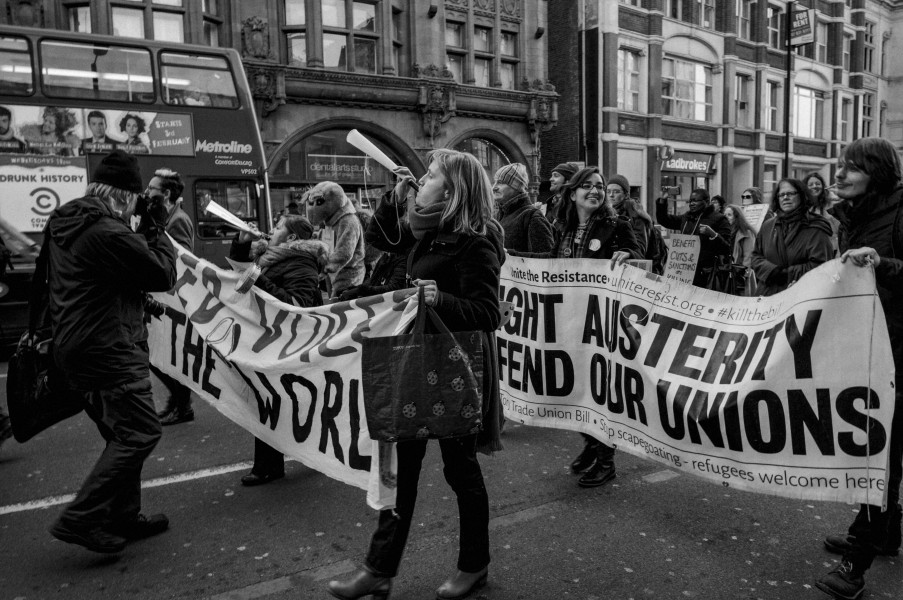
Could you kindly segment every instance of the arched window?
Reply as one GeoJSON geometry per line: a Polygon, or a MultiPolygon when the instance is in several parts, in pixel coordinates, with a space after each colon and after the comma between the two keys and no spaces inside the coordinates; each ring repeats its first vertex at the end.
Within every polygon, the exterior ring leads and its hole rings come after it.
{"type": "Polygon", "coordinates": [[[468,138],[459,143],[454,149],[460,151],[471,153],[478,159],[489,176],[491,180],[499,168],[512,162],[505,152],[492,142],[481,138],[468,138]]]}
{"type": "MultiPolygon", "coordinates": [[[[273,206],[278,210],[293,201],[297,202],[303,192],[322,181],[332,181],[338,183],[353,201],[366,209],[394,184],[394,176],[390,171],[346,141],[348,128],[338,128],[318,132],[302,139],[293,145],[283,157],[270,171],[270,178],[273,206]]],[[[371,136],[367,137],[397,164],[404,164],[388,147],[371,136]]]]}

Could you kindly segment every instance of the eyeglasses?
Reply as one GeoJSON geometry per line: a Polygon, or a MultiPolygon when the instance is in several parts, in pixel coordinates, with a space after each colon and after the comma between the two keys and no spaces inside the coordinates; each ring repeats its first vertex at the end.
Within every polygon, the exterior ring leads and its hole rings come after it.
{"type": "Polygon", "coordinates": [[[751,199],[754,197],[750,194],[743,194],[742,196],[741,194],[741,199],[751,199]]]}
{"type": "Polygon", "coordinates": [[[778,199],[793,198],[798,196],[798,192],[783,192],[785,193],[780,193],[777,195],[778,199]]]}
{"type": "Polygon", "coordinates": [[[589,191],[595,189],[601,191],[605,191],[605,185],[601,183],[594,184],[587,182],[579,186],[581,189],[589,191]]]}
{"type": "Polygon", "coordinates": [[[151,185],[147,186],[146,191],[155,190],[159,191],[163,191],[163,188],[156,186],[149,186],[151,185]]]}

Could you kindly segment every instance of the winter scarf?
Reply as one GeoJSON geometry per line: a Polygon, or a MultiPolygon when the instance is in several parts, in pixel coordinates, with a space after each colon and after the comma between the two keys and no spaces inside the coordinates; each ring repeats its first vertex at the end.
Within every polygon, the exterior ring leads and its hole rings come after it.
{"type": "Polygon", "coordinates": [[[427,233],[437,231],[439,227],[441,217],[447,206],[447,202],[438,202],[425,207],[415,205],[408,215],[409,223],[414,237],[421,240],[427,233]]]}

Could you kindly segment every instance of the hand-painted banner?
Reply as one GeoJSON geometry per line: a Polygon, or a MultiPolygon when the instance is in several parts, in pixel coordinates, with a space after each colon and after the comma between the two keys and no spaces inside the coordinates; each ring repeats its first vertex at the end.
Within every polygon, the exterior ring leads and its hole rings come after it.
{"type": "MultiPolygon", "coordinates": [[[[379,446],[369,438],[361,389],[361,336],[389,336],[403,328],[414,316],[404,291],[306,309],[285,304],[255,287],[243,295],[235,291],[241,273],[222,270],[177,247],[177,284],[172,292],[153,296],[167,307],[163,317],[149,319],[150,363],[183,382],[231,420],[280,451],[329,476],[368,491],[367,502],[376,509],[394,505],[395,478],[392,447],[379,446]]],[[[245,441],[250,455],[253,447],[250,435],[245,441]]]]}
{"type": "Polygon", "coordinates": [[[732,487],[787,497],[878,504],[884,503],[890,426],[894,411],[893,366],[887,330],[871,270],[831,261],[807,274],[787,291],[769,298],[731,297],[626,267],[612,268],[609,260],[544,260],[509,257],[503,268],[501,298],[513,304],[513,315],[498,335],[502,400],[506,416],[522,423],[583,432],[617,448],[732,487]]]}
{"type": "Polygon", "coordinates": [[[663,276],[667,279],[689,284],[693,283],[700,252],[700,240],[699,235],[672,233],[665,240],[669,248],[663,276]]]}

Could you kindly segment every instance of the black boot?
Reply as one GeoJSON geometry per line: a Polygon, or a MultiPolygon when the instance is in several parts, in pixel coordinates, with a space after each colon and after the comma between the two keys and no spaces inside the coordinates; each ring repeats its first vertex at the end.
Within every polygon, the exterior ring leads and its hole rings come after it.
{"type": "Polygon", "coordinates": [[[581,487],[588,488],[601,486],[615,478],[616,472],[614,461],[614,456],[615,452],[614,448],[601,443],[596,448],[596,459],[591,469],[584,474],[577,483],[581,487]]]}
{"type": "Polygon", "coordinates": [[[855,566],[853,561],[845,556],[839,565],[833,570],[816,582],[816,586],[822,591],[839,600],[855,600],[861,596],[865,586],[863,574],[864,570],[855,566]]]}
{"type": "Polygon", "coordinates": [[[594,444],[587,442],[578,457],[571,463],[570,468],[573,474],[577,474],[582,473],[592,466],[596,459],[596,449],[594,444]]]}
{"type": "Polygon", "coordinates": [[[384,577],[379,577],[366,568],[360,568],[348,579],[343,581],[333,580],[328,583],[327,590],[331,595],[342,600],[355,600],[368,596],[374,599],[388,600],[392,585],[392,578],[384,577]]]}
{"type": "MultiPolygon", "coordinates": [[[[846,534],[836,534],[827,536],[823,542],[828,551],[843,555],[850,552],[857,537],[861,536],[865,538],[870,537],[871,526],[869,522],[868,511],[864,509],[859,513],[846,534]]],[[[903,507],[896,503],[887,516],[887,527],[886,536],[883,543],[876,543],[875,550],[878,556],[898,556],[901,543],[901,517],[903,517],[903,507]]]]}

